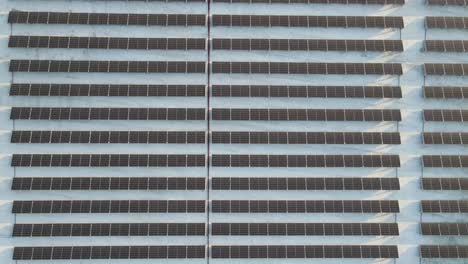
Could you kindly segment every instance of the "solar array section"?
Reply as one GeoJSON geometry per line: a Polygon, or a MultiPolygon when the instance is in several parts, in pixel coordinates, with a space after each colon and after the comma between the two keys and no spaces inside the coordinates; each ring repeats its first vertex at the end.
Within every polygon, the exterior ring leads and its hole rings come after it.
{"type": "Polygon", "coordinates": [[[379,5],[396,4],[401,5],[406,2],[403,0],[215,0],[212,2],[217,3],[268,3],[273,4],[277,3],[290,4],[308,4],[306,3],[313,4],[367,4],[371,5],[372,4],[379,5]]]}
{"type": "Polygon", "coordinates": [[[17,214],[43,214],[72,213],[157,213],[204,213],[206,209],[205,200],[45,200],[41,201],[13,201],[12,213],[17,214]]]}
{"type": "Polygon", "coordinates": [[[201,108],[66,108],[34,107],[13,107],[10,115],[10,119],[15,120],[205,120],[206,116],[205,109],[201,108]]]}
{"type": "Polygon", "coordinates": [[[451,110],[445,109],[427,109],[423,111],[424,119],[425,121],[432,122],[467,122],[468,120],[468,110],[462,109],[451,110]]]}
{"type": "Polygon", "coordinates": [[[454,132],[425,132],[423,135],[424,143],[427,144],[468,144],[468,133],[458,132],[452,133],[454,132]]]}
{"type": "Polygon", "coordinates": [[[212,26],[228,26],[233,27],[237,26],[242,27],[320,27],[331,28],[336,27],[351,28],[355,27],[360,28],[404,28],[403,17],[381,16],[299,16],[253,15],[212,15],[212,26]]]}
{"type": "Polygon", "coordinates": [[[399,202],[394,200],[213,200],[212,202],[211,209],[213,213],[399,213],[399,202]]]}
{"type": "Polygon", "coordinates": [[[212,235],[221,236],[295,236],[299,235],[304,236],[360,236],[397,236],[399,233],[398,225],[395,223],[212,223],[212,235]]]}
{"type": "Polygon", "coordinates": [[[427,3],[430,5],[459,5],[457,6],[467,5],[468,3],[468,1],[464,0],[427,0],[427,3]]]}
{"type": "Polygon", "coordinates": [[[8,18],[8,23],[13,24],[70,24],[93,25],[121,25],[130,26],[134,25],[145,26],[205,26],[206,22],[205,15],[199,14],[132,14],[124,13],[120,14],[114,13],[94,13],[50,12],[34,12],[10,11],[8,18]]]}
{"type": "Polygon", "coordinates": [[[11,60],[9,68],[10,72],[52,72],[85,73],[89,72],[110,73],[205,73],[205,62],[173,61],[68,61],[46,60],[11,60]]]}
{"type": "Polygon", "coordinates": [[[426,27],[429,28],[450,29],[464,29],[468,28],[468,17],[464,17],[440,16],[427,16],[426,19],[426,27]]]}
{"type": "Polygon", "coordinates": [[[12,184],[11,189],[24,191],[28,190],[205,190],[205,178],[160,177],[74,177],[70,178],[64,177],[14,177],[12,184]]]}
{"type": "Polygon", "coordinates": [[[284,246],[278,245],[271,245],[265,246],[259,245],[251,246],[212,246],[211,255],[212,258],[217,258],[244,259],[248,258],[257,259],[280,259],[289,258],[293,259],[304,258],[364,258],[398,258],[398,250],[396,246],[381,246],[337,245],[324,246],[302,245],[299,246],[295,245],[284,246]]]}
{"type": "Polygon", "coordinates": [[[14,167],[205,167],[205,155],[198,155],[190,154],[186,155],[176,154],[169,155],[163,154],[14,154],[12,157],[11,166],[14,167]]]}
{"type": "Polygon", "coordinates": [[[104,259],[189,259],[205,258],[205,246],[77,246],[73,247],[14,247],[13,260],[53,260],[104,259]]]}
{"type": "Polygon", "coordinates": [[[277,167],[331,167],[400,167],[400,160],[398,155],[212,155],[211,163],[213,167],[268,167],[272,168],[277,167]]]}
{"type": "Polygon", "coordinates": [[[244,109],[236,108],[238,109],[214,108],[211,112],[213,121],[223,120],[238,121],[244,120],[245,121],[372,121],[376,122],[389,121],[401,121],[401,115],[400,110],[396,109],[260,109],[256,108],[244,109]]]}
{"type": "Polygon", "coordinates": [[[68,37],[46,36],[10,36],[9,42],[8,46],[12,48],[71,48],[94,49],[132,49],[151,50],[155,49],[170,50],[205,50],[206,46],[205,39],[170,38],[122,38],[100,37],[68,37]]]}
{"type": "Polygon", "coordinates": [[[468,98],[468,87],[454,86],[425,86],[424,89],[424,95],[426,98],[430,98],[453,99],[463,99],[468,98]]]}
{"type": "Polygon", "coordinates": [[[49,84],[27,83],[12,83],[10,87],[10,96],[166,96],[189,97],[201,97],[206,95],[206,87],[202,85],[162,85],[114,84],[49,84]]]}
{"type": "Polygon", "coordinates": [[[468,52],[468,41],[460,40],[426,40],[426,51],[437,52],[468,52]]]}
{"type": "Polygon", "coordinates": [[[424,155],[422,158],[423,166],[426,167],[430,167],[451,168],[461,168],[468,167],[468,156],[464,155],[424,155]]]}
{"type": "MultiPolygon", "coordinates": [[[[213,85],[211,88],[213,97],[278,97],[301,98],[374,98],[401,98],[402,94],[401,87],[395,86],[300,86],[258,85],[213,85]]],[[[467,91],[467,98],[468,96],[468,89],[467,91]]]]}
{"type": "Polygon", "coordinates": [[[421,248],[421,257],[424,258],[468,258],[468,246],[455,246],[433,245],[422,245],[421,248]]]}
{"type": "Polygon", "coordinates": [[[427,63],[425,64],[424,65],[424,69],[425,75],[444,75],[457,76],[461,76],[468,75],[468,64],[460,64],[438,63],[427,63]]]}
{"type": "Polygon", "coordinates": [[[421,203],[422,212],[425,213],[468,213],[468,200],[422,200],[421,203]]]}
{"type": "Polygon", "coordinates": [[[281,62],[226,62],[216,61],[212,63],[212,73],[215,74],[293,74],[317,74],[326,75],[330,74],[345,75],[403,75],[401,64],[397,63],[303,63],[281,62]]]}
{"type": "Polygon", "coordinates": [[[52,224],[14,224],[12,236],[17,237],[62,237],[85,236],[205,236],[205,223],[115,223],[111,224],[107,223],[91,223],[87,224],[77,223],[66,224],[60,223],[56,223],[52,224]]]}
{"type": "Polygon", "coordinates": [[[468,235],[468,223],[438,223],[432,222],[434,223],[421,223],[421,231],[423,235],[440,236],[444,235],[455,236],[468,235]]]}
{"type": "Polygon", "coordinates": [[[468,190],[468,178],[423,178],[422,181],[422,188],[425,190],[468,190]]]}
{"type": "Polygon", "coordinates": [[[468,190],[468,177],[464,177],[468,162],[463,146],[468,144],[468,110],[462,101],[468,97],[464,79],[468,74],[468,42],[463,35],[468,26],[468,17],[462,11],[468,0],[430,0],[409,2],[402,0],[99,0],[71,4],[55,0],[51,9],[46,3],[25,3],[13,1],[2,8],[10,33],[4,45],[4,59],[8,64],[10,98],[3,100],[5,151],[5,192],[10,201],[10,218],[4,223],[12,238],[5,251],[11,262],[24,261],[119,262],[158,259],[162,262],[275,262],[287,258],[299,263],[312,261],[379,262],[417,263],[426,259],[468,259],[468,247],[462,236],[468,236],[468,223],[462,219],[468,210],[463,191],[468,190]],[[399,252],[402,232],[404,258],[399,252]],[[399,224],[401,212],[406,224],[399,224]]]}
{"type": "Polygon", "coordinates": [[[226,178],[227,177],[220,178],[216,177],[212,179],[212,184],[211,188],[214,190],[399,190],[400,186],[398,178],[341,178],[337,177],[331,178],[294,178],[290,177],[286,178],[265,178],[261,177],[255,178],[236,177],[226,178]]]}
{"type": "Polygon", "coordinates": [[[296,51],[378,51],[382,52],[387,51],[403,51],[403,45],[402,41],[396,40],[335,40],[331,39],[327,40],[317,39],[213,39],[212,46],[213,50],[273,50],[296,51]]]}
{"type": "Polygon", "coordinates": [[[382,133],[376,132],[294,132],[248,132],[244,131],[234,132],[220,132],[214,131],[211,138],[213,144],[401,144],[400,134],[396,132],[386,132],[382,133]]]}
{"type": "Polygon", "coordinates": [[[11,143],[102,143],[134,143],[147,144],[151,143],[166,144],[205,144],[205,131],[121,131],[16,131],[12,131],[11,139],[11,143]]]}

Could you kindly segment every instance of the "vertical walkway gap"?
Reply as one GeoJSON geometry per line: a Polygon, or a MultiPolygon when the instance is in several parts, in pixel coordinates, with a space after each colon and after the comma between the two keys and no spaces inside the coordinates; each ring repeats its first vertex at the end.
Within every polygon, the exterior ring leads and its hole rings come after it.
{"type": "Polygon", "coordinates": [[[207,13],[206,17],[207,31],[206,46],[207,50],[206,69],[207,75],[206,98],[206,123],[207,127],[206,136],[206,144],[207,148],[206,159],[206,173],[207,171],[206,180],[206,232],[206,250],[205,248],[206,256],[206,260],[207,264],[211,263],[210,262],[210,232],[211,234],[210,225],[210,164],[210,146],[211,142],[210,111],[210,99],[211,89],[210,74],[211,68],[210,64],[211,60],[211,47],[210,42],[211,36],[210,32],[211,30],[210,26],[211,22],[211,0],[207,0],[207,13]]]}

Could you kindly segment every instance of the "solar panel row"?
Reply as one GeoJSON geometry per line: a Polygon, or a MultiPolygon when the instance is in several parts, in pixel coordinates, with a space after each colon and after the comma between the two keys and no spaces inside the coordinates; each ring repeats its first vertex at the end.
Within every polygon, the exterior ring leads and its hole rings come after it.
{"type": "Polygon", "coordinates": [[[213,223],[211,229],[211,234],[218,236],[304,236],[385,236],[398,236],[399,234],[398,224],[394,223],[213,223]]]}
{"type": "Polygon", "coordinates": [[[206,87],[203,85],[148,85],[126,84],[50,84],[28,83],[12,83],[10,89],[10,96],[176,96],[180,97],[205,96],[206,92],[206,87]]]}
{"type": "Polygon", "coordinates": [[[240,131],[236,132],[226,131],[221,132],[215,131],[211,135],[212,143],[217,144],[401,144],[400,135],[398,132],[324,132],[254,132],[240,131]]]}
{"type": "Polygon", "coordinates": [[[468,133],[460,132],[427,132],[423,133],[424,144],[468,144],[468,133]]]}
{"type": "Polygon", "coordinates": [[[205,236],[205,223],[49,223],[45,224],[14,224],[12,236],[17,237],[60,237],[64,236],[68,237],[79,236],[205,236]]]}
{"type": "Polygon", "coordinates": [[[460,109],[448,110],[450,109],[425,109],[423,112],[425,122],[426,121],[431,122],[467,122],[468,120],[468,110],[460,109]]]}
{"type": "Polygon", "coordinates": [[[162,144],[167,143],[172,144],[176,143],[181,144],[205,144],[205,131],[12,131],[11,143],[144,143],[158,143],[162,144]]]}
{"type": "Polygon", "coordinates": [[[422,189],[427,190],[468,190],[468,178],[423,178],[422,181],[422,189]]]}
{"type": "Polygon", "coordinates": [[[205,73],[206,67],[205,62],[197,61],[70,61],[64,60],[60,61],[56,60],[10,60],[9,72],[76,72],[87,73],[91,72],[108,73],[205,73]]]}
{"type": "Polygon", "coordinates": [[[249,246],[211,246],[211,257],[218,259],[229,258],[234,259],[243,258],[265,258],[263,259],[290,258],[294,259],[301,258],[398,258],[398,248],[395,246],[377,246],[371,245],[367,246],[353,245],[324,245],[326,246],[316,245],[313,246],[309,245],[302,246],[292,245],[270,245],[266,246],[262,245],[253,245],[249,246]]]}
{"type": "Polygon", "coordinates": [[[218,39],[214,38],[212,42],[212,50],[271,50],[294,51],[382,51],[403,51],[403,44],[401,40],[355,40],[311,39],[218,39]]]}
{"type": "MultiPolygon", "coordinates": [[[[397,86],[290,86],[268,85],[213,85],[211,88],[213,97],[279,97],[302,98],[313,98],[317,97],[322,98],[401,98],[402,94],[401,87],[397,86]]],[[[467,98],[468,96],[468,89],[467,91],[467,98]]]]}
{"type": "Polygon", "coordinates": [[[423,213],[468,213],[468,200],[422,200],[421,203],[421,208],[423,213]]]}
{"type": "Polygon", "coordinates": [[[449,223],[447,222],[443,223],[439,223],[434,222],[430,223],[421,223],[421,231],[423,235],[427,235],[438,236],[446,235],[453,236],[468,235],[468,223],[449,223]]]}
{"type": "Polygon", "coordinates": [[[426,51],[437,52],[468,52],[468,41],[460,40],[426,40],[425,43],[426,51]]]}
{"type": "Polygon", "coordinates": [[[176,155],[154,154],[13,154],[11,164],[12,167],[205,167],[205,155],[186,155],[182,154],[176,155]]]}
{"type": "Polygon", "coordinates": [[[73,213],[204,213],[206,209],[205,200],[43,200],[41,201],[13,201],[12,213],[17,214],[38,214],[73,213]]]}
{"type": "Polygon", "coordinates": [[[399,202],[395,200],[213,200],[212,203],[211,209],[213,213],[399,213],[399,202]]]}
{"type": "Polygon", "coordinates": [[[468,167],[468,156],[464,155],[423,155],[422,158],[423,166],[426,167],[452,168],[463,168],[468,167]]]}
{"type": "Polygon", "coordinates": [[[184,177],[70,177],[14,177],[11,188],[13,190],[205,190],[205,178],[197,177],[188,178],[184,177]]]}
{"type": "Polygon", "coordinates": [[[294,3],[303,4],[308,4],[306,3],[313,4],[376,4],[383,5],[392,4],[403,5],[405,2],[405,0],[213,0],[214,3],[266,3],[273,4],[277,3],[290,4],[296,4],[294,3]]]}
{"type": "Polygon", "coordinates": [[[10,115],[10,119],[29,120],[206,120],[205,108],[82,108],[30,107],[13,107],[10,115]]]}
{"type": "Polygon", "coordinates": [[[468,5],[468,0],[427,0],[427,3],[430,5],[464,5],[468,5]]]}
{"type": "Polygon", "coordinates": [[[468,28],[468,17],[464,17],[444,16],[427,16],[426,19],[426,24],[427,28],[449,29],[464,29],[468,28]]]}
{"type": "Polygon", "coordinates": [[[287,167],[291,168],[310,167],[394,167],[400,167],[400,160],[398,155],[212,155],[211,165],[214,167],[271,167],[287,167]]]}
{"type": "Polygon", "coordinates": [[[227,120],[262,121],[375,121],[401,121],[401,114],[399,109],[281,109],[237,108],[214,108],[212,111],[212,120],[227,120]]]}
{"type": "Polygon", "coordinates": [[[454,98],[461,99],[468,98],[468,87],[454,86],[425,86],[424,89],[424,94],[426,98],[442,98],[449,99],[454,98]]]}
{"type": "Polygon", "coordinates": [[[368,28],[404,28],[404,22],[402,17],[382,16],[294,16],[262,15],[212,15],[212,26],[228,26],[251,27],[321,27],[368,28]]]}
{"type": "Polygon", "coordinates": [[[468,246],[461,246],[455,245],[451,246],[447,245],[421,245],[420,249],[422,258],[468,258],[468,246]]]}
{"type": "Polygon", "coordinates": [[[76,246],[72,247],[14,247],[13,260],[55,260],[78,259],[174,259],[184,259],[205,258],[205,246],[76,246]]]}
{"type": "Polygon", "coordinates": [[[8,23],[33,24],[71,24],[94,25],[122,25],[129,26],[133,25],[150,26],[206,26],[206,16],[202,14],[153,14],[103,13],[84,13],[62,12],[37,12],[9,11],[8,23]]]}
{"type": "Polygon", "coordinates": [[[215,61],[211,63],[212,65],[212,73],[215,74],[317,74],[368,75],[402,75],[403,73],[401,64],[397,63],[318,63],[286,62],[227,62],[215,61]]]}
{"type": "Polygon", "coordinates": [[[242,177],[213,177],[211,181],[212,190],[400,190],[399,178],[350,178],[332,177],[320,178],[316,177],[312,178],[292,177],[269,177],[271,178],[261,177],[250,178],[242,177]]]}
{"type": "Polygon", "coordinates": [[[13,48],[73,48],[96,49],[136,49],[151,50],[155,49],[170,50],[205,50],[206,48],[205,39],[197,38],[124,38],[102,37],[73,37],[65,36],[61,37],[57,36],[22,36],[12,35],[9,39],[8,47],[13,48]]]}
{"type": "Polygon", "coordinates": [[[425,75],[442,75],[459,76],[468,75],[468,64],[461,64],[439,63],[425,63],[424,66],[424,71],[425,75]]]}

